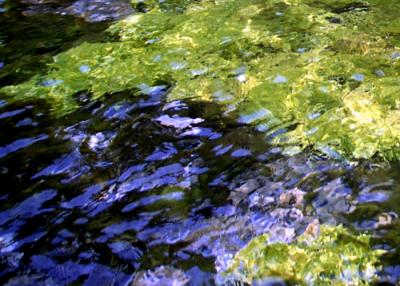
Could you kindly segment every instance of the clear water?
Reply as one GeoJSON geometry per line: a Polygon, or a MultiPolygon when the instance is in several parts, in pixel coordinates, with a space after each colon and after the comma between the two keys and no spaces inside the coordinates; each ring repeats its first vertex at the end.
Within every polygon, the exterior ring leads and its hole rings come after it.
{"type": "MultiPolygon", "coordinates": [[[[59,116],[54,114],[54,105],[40,99],[10,100],[5,94],[0,101],[0,279],[6,285],[135,285],[178,285],[179,275],[169,280],[160,274],[158,279],[139,279],[144,272],[162,266],[182,274],[188,285],[214,285],[232,257],[254,237],[269,232],[276,240],[289,242],[317,218],[321,224],[343,225],[355,233],[370,233],[373,238],[373,247],[388,250],[382,258],[378,282],[396,284],[400,280],[399,239],[400,166],[397,162],[387,163],[372,160],[348,161],[329,148],[297,150],[284,149],[271,144],[262,127],[248,124],[266,115],[264,111],[243,115],[236,111],[228,112],[219,102],[184,100],[167,101],[167,96],[175,87],[162,81],[138,95],[136,89],[109,94],[106,99],[95,99],[90,92],[79,92],[73,96],[79,106],[74,112],[59,116]],[[302,199],[286,199],[285,194],[300,194],[302,199]]],[[[46,14],[40,9],[28,16],[22,16],[33,9],[25,3],[5,2],[6,11],[0,14],[1,57],[0,81],[2,85],[18,84],[28,79],[52,60],[52,56],[84,41],[97,42],[114,40],[103,33],[108,23],[89,23],[74,16],[57,13],[46,14]]],[[[68,1],[44,1],[46,9],[68,6],[68,1]]],[[[284,76],[274,79],[284,81],[284,76]]]]}

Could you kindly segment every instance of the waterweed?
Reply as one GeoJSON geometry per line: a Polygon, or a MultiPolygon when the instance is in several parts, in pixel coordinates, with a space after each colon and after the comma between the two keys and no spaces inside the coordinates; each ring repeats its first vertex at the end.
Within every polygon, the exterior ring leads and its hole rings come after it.
{"type": "Polygon", "coordinates": [[[223,274],[226,280],[230,279],[252,284],[252,282],[268,277],[280,277],[286,281],[298,285],[367,285],[376,278],[377,264],[384,250],[373,250],[370,245],[370,236],[365,234],[353,235],[342,226],[335,226],[321,225],[319,235],[315,238],[310,234],[302,234],[292,245],[278,242],[268,243],[269,236],[265,234],[257,237],[252,240],[241,250],[235,256],[229,269],[223,274]]]}
{"type": "Polygon", "coordinates": [[[15,99],[30,97],[42,97],[54,103],[56,113],[63,114],[77,108],[73,95],[81,91],[89,91],[96,98],[123,90],[139,88],[144,84],[150,87],[161,83],[173,86],[168,99],[194,98],[200,100],[215,100],[226,105],[228,110],[237,109],[244,118],[263,109],[269,115],[251,123],[264,125],[268,140],[277,145],[305,147],[319,145],[332,149],[348,158],[370,158],[375,156],[394,161],[400,157],[400,113],[397,95],[400,90],[398,71],[400,63],[395,55],[399,50],[399,40],[396,35],[400,24],[395,12],[400,4],[395,0],[339,1],[286,0],[221,0],[216,1],[168,1],[162,5],[152,1],[132,1],[134,6],[145,5],[144,13],[138,13],[116,23],[109,28],[109,33],[119,36],[118,42],[83,43],[55,57],[48,69],[19,85],[3,87],[0,91],[15,99]],[[61,83],[50,86],[42,85],[50,79],[61,83]],[[377,76],[377,71],[382,71],[385,76],[377,76]],[[82,73],[82,66],[87,67],[82,73]]]}

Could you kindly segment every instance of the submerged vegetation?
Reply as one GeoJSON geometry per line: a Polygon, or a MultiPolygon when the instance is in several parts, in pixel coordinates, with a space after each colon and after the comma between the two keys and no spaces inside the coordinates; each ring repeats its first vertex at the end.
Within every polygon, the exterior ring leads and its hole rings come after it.
{"type": "Polygon", "coordinates": [[[315,238],[312,234],[306,233],[300,236],[295,243],[287,244],[278,242],[268,243],[269,236],[265,234],[255,238],[234,257],[232,264],[226,275],[231,275],[235,279],[252,284],[256,280],[271,276],[280,277],[296,285],[367,285],[375,278],[376,266],[382,251],[378,250],[372,250],[370,244],[370,237],[366,235],[353,235],[341,226],[334,227],[323,225],[320,230],[320,234],[315,238]]]}
{"type": "Polygon", "coordinates": [[[394,0],[340,1],[283,0],[240,0],[236,1],[179,1],[166,1],[158,5],[153,1],[133,2],[136,9],[147,13],[138,13],[116,23],[109,28],[109,32],[120,37],[118,42],[83,43],[55,57],[47,72],[40,74],[21,84],[3,88],[2,92],[17,98],[33,96],[47,99],[56,105],[56,112],[63,113],[74,109],[76,105],[73,95],[80,91],[90,91],[96,97],[132,88],[144,92],[150,87],[161,83],[174,87],[169,95],[169,99],[194,98],[205,100],[216,100],[226,105],[227,110],[240,110],[242,122],[259,124],[258,128],[270,134],[282,134],[272,138],[273,143],[285,146],[290,153],[308,146],[332,150],[350,158],[370,158],[376,155],[391,160],[400,158],[400,113],[397,95],[400,90],[398,73],[400,54],[397,33],[400,23],[396,14],[400,4],[394,0]]]}
{"type": "Polygon", "coordinates": [[[398,0],[99,0],[0,0],[0,53],[0,130],[0,174],[6,188],[0,194],[0,250],[1,280],[10,285],[205,285],[264,285],[273,282],[290,285],[394,285],[400,281],[399,247],[400,133],[400,24],[398,0]]]}

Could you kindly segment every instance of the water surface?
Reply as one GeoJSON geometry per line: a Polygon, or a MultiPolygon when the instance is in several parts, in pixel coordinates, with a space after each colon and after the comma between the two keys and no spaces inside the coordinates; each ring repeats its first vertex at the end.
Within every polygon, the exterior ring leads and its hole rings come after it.
{"type": "MultiPolygon", "coordinates": [[[[250,112],[228,105],[234,95],[222,91],[213,93],[214,101],[200,98],[170,99],[179,86],[164,77],[153,84],[112,92],[99,97],[91,90],[83,90],[72,94],[73,108],[63,109],[66,102],[32,97],[16,99],[7,94],[2,94],[0,106],[0,175],[2,186],[0,196],[0,276],[5,285],[139,285],[158,285],[181,281],[181,285],[214,285],[221,282],[221,273],[226,270],[234,255],[254,237],[267,233],[276,241],[290,243],[314,222],[336,226],[342,224],[353,233],[369,233],[372,237],[372,248],[386,250],[379,264],[376,282],[397,284],[400,279],[399,248],[399,165],[397,161],[386,163],[381,158],[360,160],[345,156],[329,145],[279,145],[274,139],[298,126],[284,123],[266,134],[274,124],[270,110],[257,104],[259,108],[250,112]]],[[[45,1],[36,5],[33,1],[12,3],[5,1],[0,20],[1,26],[0,81],[3,86],[18,85],[47,70],[54,56],[84,43],[112,43],[119,40],[103,32],[111,22],[104,21],[127,15],[117,10],[101,9],[101,1],[93,1],[101,13],[69,12],[73,1],[45,1]]],[[[343,6],[333,13],[367,12],[369,8],[359,4],[343,6]]],[[[239,83],[246,80],[246,68],[239,67],[229,76],[239,83]]],[[[48,78],[40,82],[42,87],[64,85],[61,78],[48,78]]],[[[270,79],[276,85],[286,84],[290,77],[279,74],[270,79]]],[[[179,14],[186,9],[188,2],[178,4],[165,7],[179,14]]],[[[78,72],[84,75],[91,72],[91,65],[81,64],[78,72]]],[[[186,65],[179,61],[172,63],[171,70],[182,70],[186,65]]],[[[353,82],[363,82],[363,74],[353,73],[353,82]]],[[[200,68],[192,71],[195,79],[206,71],[200,68]]],[[[315,120],[321,115],[317,111],[309,114],[308,120],[315,120]]],[[[138,12],[145,13],[150,8],[134,6],[138,12]]],[[[330,19],[335,25],[340,20],[330,19]]]]}

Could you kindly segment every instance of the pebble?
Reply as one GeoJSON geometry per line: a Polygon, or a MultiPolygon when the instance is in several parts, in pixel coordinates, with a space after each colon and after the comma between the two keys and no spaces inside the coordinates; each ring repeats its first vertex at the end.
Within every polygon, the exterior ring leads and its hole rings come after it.
{"type": "Polygon", "coordinates": [[[374,71],[374,74],[378,77],[385,77],[385,74],[383,70],[378,69],[374,71]]]}
{"type": "Polygon", "coordinates": [[[132,286],[156,286],[160,285],[167,286],[185,286],[189,285],[189,279],[182,270],[176,269],[169,266],[160,266],[153,270],[142,271],[137,273],[133,281],[132,286]]]}
{"type": "Polygon", "coordinates": [[[310,223],[307,227],[304,233],[310,235],[315,238],[319,235],[320,231],[320,224],[318,219],[316,219],[310,223]]]}

